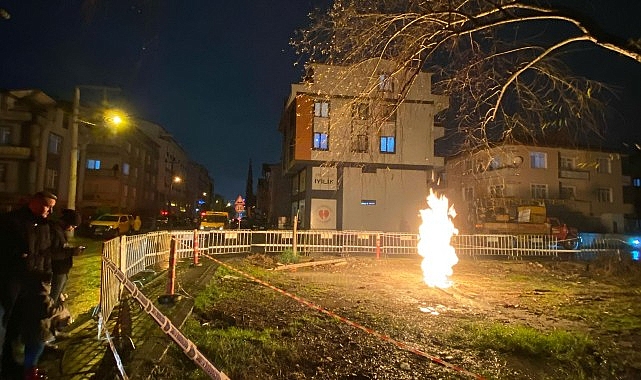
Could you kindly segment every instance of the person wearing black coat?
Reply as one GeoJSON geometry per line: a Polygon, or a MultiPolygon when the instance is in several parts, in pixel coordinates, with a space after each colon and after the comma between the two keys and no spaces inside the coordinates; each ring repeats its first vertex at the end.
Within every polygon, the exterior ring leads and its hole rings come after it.
{"type": "Polygon", "coordinates": [[[20,317],[18,310],[23,310],[28,307],[22,303],[30,299],[33,294],[32,277],[40,278],[51,273],[50,247],[51,243],[50,229],[47,219],[56,203],[57,197],[51,193],[44,190],[33,195],[26,205],[15,210],[0,215],[0,318],[2,322],[0,326],[0,362],[2,366],[1,370],[3,374],[8,371],[7,364],[14,365],[11,352],[11,342],[19,336],[21,331],[20,317]]]}

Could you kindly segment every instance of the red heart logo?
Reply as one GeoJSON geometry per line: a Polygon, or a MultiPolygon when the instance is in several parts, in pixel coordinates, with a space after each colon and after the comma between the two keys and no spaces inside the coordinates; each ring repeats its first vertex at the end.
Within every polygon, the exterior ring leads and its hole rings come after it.
{"type": "Polygon", "coordinates": [[[323,220],[323,221],[328,219],[330,215],[330,210],[326,208],[322,208],[318,210],[318,215],[321,220],[323,220]]]}

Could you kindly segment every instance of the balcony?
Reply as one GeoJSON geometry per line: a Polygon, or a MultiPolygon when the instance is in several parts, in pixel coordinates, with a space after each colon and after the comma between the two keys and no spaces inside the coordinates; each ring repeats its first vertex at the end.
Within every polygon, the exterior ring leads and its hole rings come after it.
{"type": "Polygon", "coordinates": [[[588,171],[584,171],[568,169],[560,169],[559,172],[559,178],[570,179],[589,180],[590,178],[590,172],[588,171]]]}
{"type": "Polygon", "coordinates": [[[31,148],[27,147],[13,146],[9,146],[5,145],[0,147],[0,159],[29,159],[31,156],[31,148]]]}

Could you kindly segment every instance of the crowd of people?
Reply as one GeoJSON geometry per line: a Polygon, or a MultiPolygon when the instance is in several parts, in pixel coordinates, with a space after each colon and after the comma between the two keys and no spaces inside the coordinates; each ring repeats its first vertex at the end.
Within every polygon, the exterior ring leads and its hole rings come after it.
{"type": "Polygon", "coordinates": [[[42,191],[31,196],[27,203],[21,207],[0,215],[0,253],[3,263],[0,269],[0,380],[23,379],[27,380],[44,379],[48,378],[45,372],[38,368],[38,362],[46,347],[54,342],[60,333],[58,321],[70,318],[64,303],[64,291],[74,255],[78,253],[80,247],[71,247],[67,239],[68,232],[80,224],[80,216],[75,210],[65,209],[59,214],[53,212],[57,197],[52,192],[42,191]]]}

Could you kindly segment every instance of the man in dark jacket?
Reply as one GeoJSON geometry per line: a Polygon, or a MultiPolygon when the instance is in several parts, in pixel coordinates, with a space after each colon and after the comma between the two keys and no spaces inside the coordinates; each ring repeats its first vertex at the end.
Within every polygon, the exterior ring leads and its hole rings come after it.
{"type": "Polygon", "coordinates": [[[50,229],[46,219],[52,211],[57,199],[55,195],[47,191],[42,191],[33,195],[26,205],[16,210],[0,215],[0,280],[0,316],[2,320],[0,331],[0,356],[4,367],[9,362],[11,342],[20,332],[16,316],[12,315],[18,299],[29,299],[21,294],[26,291],[30,288],[24,286],[27,279],[36,276],[44,275],[51,272],[51,262],[49,252],[51,242],[50,229]]]}

